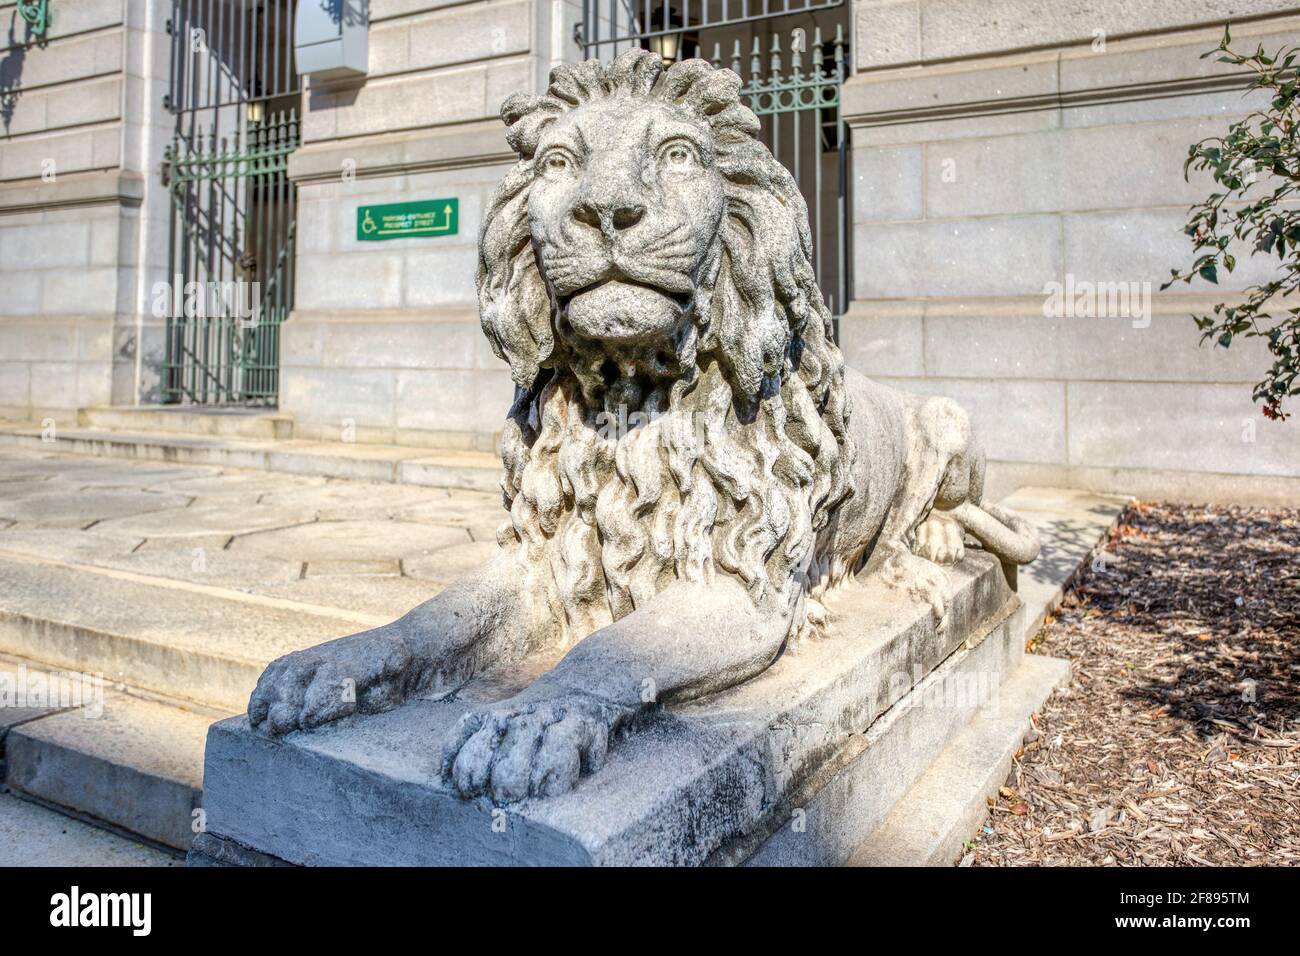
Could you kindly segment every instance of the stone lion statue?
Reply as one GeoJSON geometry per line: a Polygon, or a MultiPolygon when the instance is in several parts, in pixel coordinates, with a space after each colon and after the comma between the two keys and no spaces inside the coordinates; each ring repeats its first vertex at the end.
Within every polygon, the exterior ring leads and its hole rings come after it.
{"type": "Polygon", "coordinates": [[[699,59],[663,67],[658,57],[638,49],[605,66],[595,60],[554,69],[546,95],[510,97],[501,110],[517,160],[495,193],[481,231],[478,282],[482,327],[518,385],[502,439],[509,524],[502,527],[500,556],[393,624],[288,655],[267,668],[250,700],[249,721],[268,734],[283,734],[454,689],[482,670],[530,656],[563,658],[514,698],[465,716],[450,739],[436,742],[447,783],[465,797],[486,795],[499,804],[562,793],[599,767],[619,731],[656,708],[724,690],[763,672],[800,634],[824,626],[820,595],[865,574],[879,574],[943,616],[947,579],[940,566],[962,559],[966,534],[1008,564],[1030,562],[1039,551],[1036,536],[1024,519],[981,501],[984,463],[964,411],[951,401],[903,394],[845,369],[811,265],[807,208],[794,180],[757,138],[759,121],[739,100],[740,78],[699,59]]]}

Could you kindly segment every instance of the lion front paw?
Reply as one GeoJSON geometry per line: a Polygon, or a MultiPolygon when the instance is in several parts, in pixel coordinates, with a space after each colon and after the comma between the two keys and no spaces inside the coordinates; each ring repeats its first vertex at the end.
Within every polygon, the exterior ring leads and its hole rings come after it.
{"type": "Polygon", "coordinates": [[[929,608],[936,624],[942,628],[946,620],[949,583],[945,572],[934,563],[901,547],[896,547],[881,567],[881,577],[888,586],[904,592],[929,608]]]}
{"type": "Polygon", "coordinates": [[[288,654],[271,663],[259,679],[249,701],[248,716],[253,729],[273,736],[313,728],[355,713],[372,713],[386,710],[402,702],[415,662],[403,643],[391,639],[381,632],[363,634],[288,654]]]}
{"type": "Polygon", "coordinates": [[[467,798],[488,793],[496,804],[510,803],[529,797],[553,797],[573,789],[582,774],[594,773],[603,763],[613,734],[630,720],[633,711],[581,693],[565,693],[552,699],[516,704],[509,702],[487,713],[466,713],[444,745],[441,763],[443,777],[450,780],[459,794],[467,798]]]}

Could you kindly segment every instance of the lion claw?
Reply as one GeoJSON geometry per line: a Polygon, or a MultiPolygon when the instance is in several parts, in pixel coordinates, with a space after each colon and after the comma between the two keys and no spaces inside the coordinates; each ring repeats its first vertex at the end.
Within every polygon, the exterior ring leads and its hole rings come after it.
{"type": "Polygon", "coordinates": [[[487,795],[499,806],[532,797],[552,797],[573,789],[582,775],[595,772],[604,762],[611,738],[631,717],[630,710],[584,694],[568,692],[553,698],[530,702],[506,703],[491,711],[465,714],[443,744],[440,762],[441,774],[463,798],[487,795]]]}
{"type": "Polygon", "coordinates": [[[392,708],[404,699],[404,689],[417,663],[402,642],[390,639],[382,629],[285,655],[273,662],[262,674],[249,700],[248,717],[253,730],[273,736],[316,727],[356,713],[375,713],[392,708]]]}
{"type": "Polygon", "coordinates": [[[881,567],[881,579],[890,587],[904,592],[911,598],[928,607],[936,626],[941,629],[947,624],[947,596],[949,589],[949,582],[944,571],[931,561],[900,547],[894,550],[881,567]]]}

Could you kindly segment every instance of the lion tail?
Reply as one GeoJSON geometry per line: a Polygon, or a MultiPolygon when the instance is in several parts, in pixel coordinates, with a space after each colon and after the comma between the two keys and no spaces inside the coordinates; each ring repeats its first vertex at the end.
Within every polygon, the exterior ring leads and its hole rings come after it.
{"type": "Polygon", "coordinates": [[[1040,553],[1040,542],[1036,529],[1018,514],[991,503],[977,504],[967,501],[947,512],[987,550],[1003,561],[1019,565],[1031,563],[1040,553]]]}

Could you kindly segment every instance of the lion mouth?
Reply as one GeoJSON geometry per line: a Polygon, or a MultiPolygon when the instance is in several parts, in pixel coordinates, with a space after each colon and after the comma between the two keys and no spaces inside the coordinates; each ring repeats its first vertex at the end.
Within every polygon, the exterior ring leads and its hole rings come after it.
{"type": "Polygon", "coordinates": [[[693,303],[694,295],[693,291],[683,291],[666,288],[648,281],[636,278],[615,267],[611,267],[607,273],[579,287],[557,295],[557,303],[562,310],[567,308],[570,302],[580,296],[612,283],[627,287],[638,287],[648,293],[665,297],[675,302],[682,313],[688,311],[693,303]]]}
{"type": "Polygon", "coordinates": [[[574,332],[586,339],[621,344],[644,344],[671,339],[693,304],[693,294],[669,291],[652,285],[620,277],[607,278],[579,289],[558,301],[561,312],[574,332]]]}

